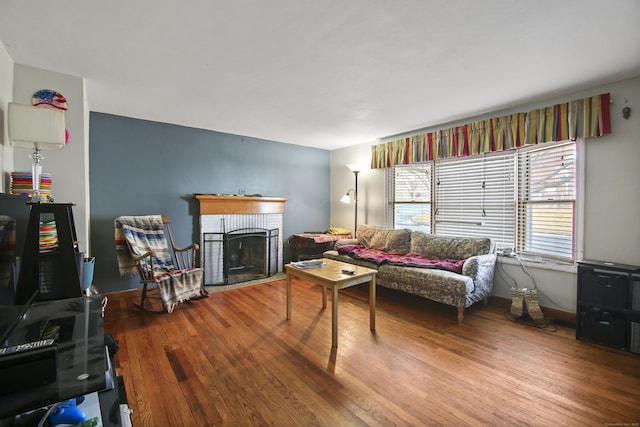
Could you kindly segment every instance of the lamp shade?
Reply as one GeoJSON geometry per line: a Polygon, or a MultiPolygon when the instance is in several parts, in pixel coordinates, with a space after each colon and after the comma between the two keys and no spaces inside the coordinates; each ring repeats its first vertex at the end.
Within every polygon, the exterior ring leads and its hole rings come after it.
{"type": "Polygon", "coordinates": [[[368,166],[363,164],[347,164],[347,166],[350,170],[351,172],[356,173],[356,174],[365,170],[368,169],[368,166]]]}
{"type": "Polygon", "coordinates": [[[9,139],[12,147],[33,148],[36,144],[39,148],[48,149],[62,149],[66,143],[64,111],[56,109],[43,107],[38,107],[14,103],[9,103],[8,108],[8,123],[9,139]]]}
{"type": "Polygon", "coordinates": [[[362,169],[360,165],[356,164],[347,164],[347,166],[350,170],[352,172],[357,173],[361,171],[362,169]]]}

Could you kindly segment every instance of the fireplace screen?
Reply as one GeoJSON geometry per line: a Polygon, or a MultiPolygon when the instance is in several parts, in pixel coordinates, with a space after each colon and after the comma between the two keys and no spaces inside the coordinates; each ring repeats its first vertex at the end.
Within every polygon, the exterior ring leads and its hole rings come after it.
{"type": "Polygon", "coordinates": [[[219,285],[232,284],[268,277],[278,272],[278,229],[248,228],[243,228],[224,233],[203,233],[203,253],[205,272],[205,285],[219,285]]]}

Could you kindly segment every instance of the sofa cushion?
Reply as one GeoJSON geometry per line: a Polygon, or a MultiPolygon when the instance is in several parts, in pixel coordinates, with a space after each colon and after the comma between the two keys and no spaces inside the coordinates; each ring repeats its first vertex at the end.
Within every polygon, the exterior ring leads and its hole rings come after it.
{"type": "Polygon", "coordinates": [[[416,267],[411,267],[391,265],[386,264],[379,267],[378,270],[377,283],[384,283],[384,286],[405,291],[409,293],[433,299],[432,296],[439,295],[435,300],[457,306],[464,299],[466,295],[473,292],[475,287],[472,278],[449,271],[436,269],[424,269],[416,267]]]}
{"type": "Polygon", "coordinates": [[[343,246],[358,245],[360,244],[358,240],[354,238],[350,238],[352,239],[342,239],[335,241],[333,249],[336,250],[343,246]]]}
{"type": "Polygon", "coordinates": [[[490,238],[473,238],[436,236],[417,231],[413,231],[411,237],[410,252],[432,258],[462,260],[474,256],[490,253],[492,247],[490,238]]]}
{"type": "Polygon", "coordinates": [[[357,231],[356,238],[363,246],[367,247],[371,247],[371,243],[374,236],[377,232],[383,230],[383,228],[364,224],[357,227],[357,231]]]}
{"type": "Polygon", "coordinates": [[[411,231],[407,229],[389,229],[366,225],[360,225],[358,229],[357,237],[361,244],[369,249],[373,249],[391,253],[405,254],[409,252],[411,243],[411,231]]]}
{"type": "Polygon", "coordinates": [[[371,247],[385,252],[403,254],[408,253],[410,249],[411,235],[411,231],[407,229],[402,229],[398,230],[384,230],[376,233],[371,243],[371,247]]]}

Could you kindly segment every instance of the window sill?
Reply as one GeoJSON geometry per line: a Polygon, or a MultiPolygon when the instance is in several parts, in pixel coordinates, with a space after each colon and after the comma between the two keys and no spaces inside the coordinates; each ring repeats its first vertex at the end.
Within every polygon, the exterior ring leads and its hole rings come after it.
{"type": "Polygon", "coordinates": [[[540,258],[532,258],[509,256],[498,253],[499,260],[506,264],[520,265],[519,260],[527,267],[558,271],[570,273],[577,273],[577,268],[575,264],[561,263],[556,261],[540,258]]]}

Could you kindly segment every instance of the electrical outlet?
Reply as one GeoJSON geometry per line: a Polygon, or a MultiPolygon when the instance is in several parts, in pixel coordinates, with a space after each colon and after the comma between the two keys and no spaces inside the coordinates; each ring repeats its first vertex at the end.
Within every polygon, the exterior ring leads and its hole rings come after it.
{"type": "Polygon", "coordinates": [[[508,247],[510,248],[501,248],[497,250],[497,253],[502,256],[507,257],[514,257],[515,255],[512,248],[508,247]]]}

